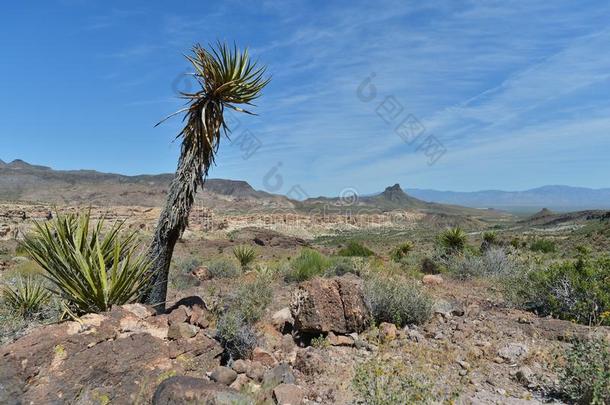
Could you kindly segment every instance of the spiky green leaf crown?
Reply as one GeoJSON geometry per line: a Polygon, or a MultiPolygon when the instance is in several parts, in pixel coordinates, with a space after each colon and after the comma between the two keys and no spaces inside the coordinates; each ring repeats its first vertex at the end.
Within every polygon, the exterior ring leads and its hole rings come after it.
{"type": "Polygon", "coordinates": [[[199,91],[193,93],[181,92],[181,97],[187,99],[188,106],[172,114],[164,119],[158,124],[173,116],[184,112],[186,124],[177,137],[183,137],[183,152],[192,153],[202,158],[203,169],[206,174],[209,167],[213,164],[215,155],[219,145],[222,131],[226,134],[229,130],[224,119],[224,108],[230,108],[236,111],[250,114],[254,114],[236,105],[241,104],[252,105],[252,101],[261,96],[261,90],[270,82],[270,77],[266,77],[266,67],[258,67],[256,62],[251,61],[247,49],[242,52],[235,45],[231,47],[224,43],[218,42],[215,47],[210,45],[208,50],[197,44],[193,46],[192,55],[185,55],[195,69],[193,75],[201,87],[199,91]]]}

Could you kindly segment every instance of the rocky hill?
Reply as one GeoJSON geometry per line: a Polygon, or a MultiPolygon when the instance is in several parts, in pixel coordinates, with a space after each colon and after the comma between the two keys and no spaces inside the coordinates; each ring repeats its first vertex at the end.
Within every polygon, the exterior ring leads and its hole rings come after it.
{"type": "MultiPolygon", "coordinates": [[[[0,162],[0,200],[9,201],[29,201],[68,205],[158,206],[162,206],[173,175],[169,174],[128,176],[119,174],[103,173],[91,170],[80,170],[72,171],[54,170],[48,167],[33,165],[21,160],[16,160],[9,163],[0,162]]],[[[221,208],[239,210],[251,210],[257,208],[291,208],[295,205],[286,197],[255,190],[245,181],[218,179],[207,179],[204,186],[204,193],[197,194],[198,202],[210,208],[221,208]]]]}
{"type": "MultiPolygon", "coordinates": [[[[220,179],[206,179],[203,192],[197,194],[196,207],[210,209],[219,212],[240,214],[258,212],[317,214],[323,217],[342,216],[374,215],[396,211],[402,211],[423,215],[425,221],[437,227],[453,226],[458,225],[467,227],[481,225],[481,221],[504,219],[511,216],[492,210],[485,210],[427,202],[408,195],[398,184],[388,187],[381,193],[367,196],[347,195],[332,198],[326,197],[311,198],[304,201],[291,200],[287,197],[256,190],[245,181],[220,179]]],[[[167,174],[130,176],[86,170],[55,170],[48,167],[30,164],[21,160],[0,164],[0,201],[13,201],[41,203],[64,206],[119,206],[162,207],[173,175],[167,174]]]]}

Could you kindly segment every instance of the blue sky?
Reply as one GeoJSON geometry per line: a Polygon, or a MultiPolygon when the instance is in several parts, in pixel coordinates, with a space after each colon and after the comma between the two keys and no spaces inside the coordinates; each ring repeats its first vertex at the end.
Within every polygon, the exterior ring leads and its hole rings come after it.
{"type": "Polygon", "coordinates": [[[194,42],[235,41],[267,65],[274,78],[257,104],[258,117],[236,116],[234,135],[239,140],[246,130],[261,143],[259,148],[246,154],[237,141],[225,142],[210,176],[248,180],[254,187],[284,194],[296,190],[310,196],[338,194],[347,187],[368,194],[398,182],[407,187],[459,190],[500,189],[524,189],[547,184],[610,187],[610,3],[598,1],[377,1],[261,1],[239,2],[55,0],[51,1],[6,3],[0,16],[0,42],[3,56],[0,65],[0,159],[20,159],[61,169],[85,168],[129,174],[173,172],[180,144],[171,142],[181,126],[179,118],[153,129],[155,122],[182,106],[175,91],[191,86],[182,74],[189,71],[183,55],[194,42]],[[418,123],[406,142],[395,129],[407,117],[418,123]]]}

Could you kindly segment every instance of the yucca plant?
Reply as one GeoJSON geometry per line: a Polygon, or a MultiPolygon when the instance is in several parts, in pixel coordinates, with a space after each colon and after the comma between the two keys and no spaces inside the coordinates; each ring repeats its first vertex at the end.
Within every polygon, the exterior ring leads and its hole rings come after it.
{"type": "Polygon", "coordinates": [[[412,242],[408,241],[406,241],[397,247],[392,251],[390,255],[391,259],[395,262],[399,262],[408,256],[411,251],[412,251],[414,246],[412,242]]]}
{"type": "Polygon", "coordinates": [[[239,262],[242,268],[245,269],[255,260],[256,256],[256,250],[249,246],[245,245],[241,245],[233,248],[233,253],[236,258],[239,262]]]}
{"type": "Polygon", "coordinates": [[[137,246],[135,233],[123,234],[122,229],[123,222],[117,222],[104,231],[104,220],[99,220],[96,225],[91,225],[90,212],[80,214],[56,215],[52,221],[35,223],[35,229],[33,233],[26,236],[23,246],[29,254],[45,271],[45,276],[54,285],[50,288],[68,303],[68,308],[76,314],[107,311],[114,305],[120,305],[138,300],[145,292],[149,285],[148,273],[150,262],[145,255],[135,256],[137,246]]]}
{"type": "Polygon", "coordinates": [[[224,119],[224,114],[226,107],[239,112],[252,113],[237,106],[240,104],[251,105],[253,100],[259,97],[263,88],[268,84],[270,79],[265,77],[265,67],[258,67],[256,62],[251,61],[247,50],[243,51],[219,42],[214,48],[206,49],[197,44],[193,47],[192,52],[187,58],[194,68],[193,75],[201,88],[193,93],[181,93],[189,105],[166,118],[183,113],[186,124],[177,136],[182,139],[181,152],[175,176],[170,186],[166,204],[161,214],[149,252],[153,264],[151,270],[154,285],[144,301],[156,306],[158,311],[163,311],[167,292],[167,283],[170,264],[176,242],[185,230],[196,192],[202,186],[209,169],[214,163],[223,132],[226,136],[229,131],[224,119]]]}
{"type": "Polygon", "coordinates": [[[32,277],[19,277],[13,285],[5,284],[0,287],[0,294],[5,305],[20,316],[25,319],[34,317],[41,312],[45,304],[49,301],[51,294],[43,285],[40,281],[32,277]]]}
{"type": "Polygon", "coordinates": [[[439,242],[441,246],[446,252],[450,254],[463,252],[464,248],[466,247],[467,237],[465,233],[462,229],[458,227],[454,227],[446,230],[442,232],[439,236],[439,242]]]}
{"type": "Polygon", "coordinates": [[[496,232],[494,231],[487,231],[482,234],[482,241],[480,249],[483,252],[487,250],[493,246],[498,245],[498,236],[496,232]]]}

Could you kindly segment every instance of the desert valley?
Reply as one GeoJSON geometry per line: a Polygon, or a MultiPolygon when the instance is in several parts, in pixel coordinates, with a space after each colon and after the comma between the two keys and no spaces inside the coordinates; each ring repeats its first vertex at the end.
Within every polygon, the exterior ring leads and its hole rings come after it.
{"type": "MultiPolygon", "coordinates": [[[[425,202],[409,196],[397,184],[376,195],[357,198],[320,198],[301,201],[254,190],[245,182],[210,179],[189,217],[189,224],[178,244],[169,275],[168,314],[160,315],[139,303],[115,307],[109,312],[56,323],[62,309],[50,301],[30,318],[22,318],[6,308],[1,314],[2,366],[0,402],[9,403],[18,396],[28,402],[145,403],[191,395],[229,395],[237,403],[352,403],[359,400],[374,403],[452,402],[457,403],[523,403],[560,402],[569,399],[564,390],[566,359],[574,339],[609,339],[608,308],[570,306],[582,293],[602,304],[609,303],[585,286],[564,284],[573,278],[540,283],[531,274],[544,268],[604,265],[600,255],[608,247],[610,212],[601,210],[555,213],[546,209],[530,215],[425,202]],[[228,387],[213,394],[198,382],[203,378],[228,387]]],[[[0,167],[3,201],[0,205],[0,278],[9,284],[19,277],[38,277],[44,272],[19,245],[36,223],[51,223],[56,217],[89,210],[92,220],[120,221],[145,247],[153,232],[171,176],[119,176],[90,172],[61,172],[18,161],[0,167]]]]}

